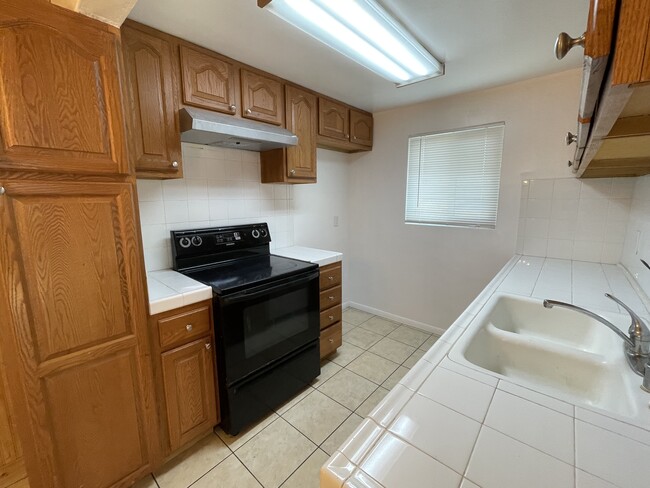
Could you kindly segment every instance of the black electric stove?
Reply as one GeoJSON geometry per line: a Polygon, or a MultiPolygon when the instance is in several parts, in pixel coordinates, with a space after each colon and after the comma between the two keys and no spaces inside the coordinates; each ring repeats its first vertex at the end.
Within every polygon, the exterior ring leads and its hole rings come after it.
{"type": "Polygon", "coordinates": [[[317,264],[271,255],[269,245],[271,238],[267,224],[258,224],[171,232],[174,269],[213,288],[214,322],[217,343],[216,349],[222,423],[223,430],[234,435],[247,425],[272,411],[308,385],[320,372],[319,333],[319,273],[317,264]]]}

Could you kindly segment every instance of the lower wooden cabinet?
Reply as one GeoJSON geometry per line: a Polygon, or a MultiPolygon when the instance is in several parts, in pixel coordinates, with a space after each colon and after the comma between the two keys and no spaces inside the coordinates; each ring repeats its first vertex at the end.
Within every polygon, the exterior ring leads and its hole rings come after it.
{"type": "Polygon", "coordinates": [[[13,407],[5,375],[5,366],[0,355],[0,488],[6,488],[26,478],[26,473],[22,455],[22,450],[16,429],[13,417],[13,407]]]}
{"type": "Polygon", "coordinates": [[[320,267],[320,326],[321,330],[320,343],[320,355],[321,359],[335,352],[342,344],[342,265],[340,262],[320,267]]]}
{"type": "Polygon", "coordinates": [[[178,451],[210,432],[220,420],[219,412],[218,393],[216,386],[216,361],[211,302],[205,301],[169,311],[150,317],[151,330],[155,344],[154,353],[154,369],[156,373],[157,393],[160,416],[162,458],[169,458],[178,451]]]}

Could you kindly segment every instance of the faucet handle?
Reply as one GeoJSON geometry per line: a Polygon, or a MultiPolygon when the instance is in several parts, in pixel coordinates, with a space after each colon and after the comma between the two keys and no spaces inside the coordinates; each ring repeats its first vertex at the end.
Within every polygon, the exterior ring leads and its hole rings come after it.
{"type": "Polygon", "coordinates": [[[628,306],[616,297],[606,292],[605,296],[612,300],[628,312],[631,318],[632,322],[628,331],[632,340],[640,346],[642,346],[642,343],[646,343],[644,349],[647,349],[643,352],[647,353],[650,346],[650,330],[643,320],[628,306]]]}

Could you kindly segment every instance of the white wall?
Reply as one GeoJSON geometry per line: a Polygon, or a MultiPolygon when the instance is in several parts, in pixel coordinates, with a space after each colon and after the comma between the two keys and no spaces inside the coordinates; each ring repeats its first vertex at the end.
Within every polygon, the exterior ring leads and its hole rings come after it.
{"type": "Polygon", "coordinates": [[[621,262],[634,277],[645,293],[647,298],[650,294],[650,271],[641,264],[640,259],[643,259],[650,263],[650,174],[636,179],[626,236],[621,262]]]}
{"type": "Polygon", "coordinates": [[[571,176],[566,164],[574,149],[565,147],[564,138],[567,130],[575,130],[580,84],[580,70],[566,72],[492,89],[447,98],[375,114],[374,148],[372,152],[352,157],[349,197],[350,244],[349,248],[350,296],[353,302],[436,327],[447,328],[515,251],[518,221],[521,181],[524,177],[549,178],[571,176]],[[499,121],[506,122],[497,228],[492,230],[404,225],[407,143],[409,135],[484,124],[499,121]]]}

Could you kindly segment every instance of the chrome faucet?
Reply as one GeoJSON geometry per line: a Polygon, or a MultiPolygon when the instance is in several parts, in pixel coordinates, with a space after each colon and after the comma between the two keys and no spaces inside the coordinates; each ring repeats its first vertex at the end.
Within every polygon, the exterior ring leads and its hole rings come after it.
{"type": "Polygon", "coordinates": [[[643,377],[642,389],[650,393],[650,330],[644,322],[635,312],[613,295],[606,293],[605,296],[615,302],[627,311],[631,318],[631,324],[628,331],[629,336],[624,333],[616,326],[606,319],[599,315],[581,307],[569,303],[548,299],[543,301],[544,308],[562,307],[582,313],[596,320],[604,325],[621,337],[624,342],[624,349],[627,362],[634,372],[643,377]]]}

